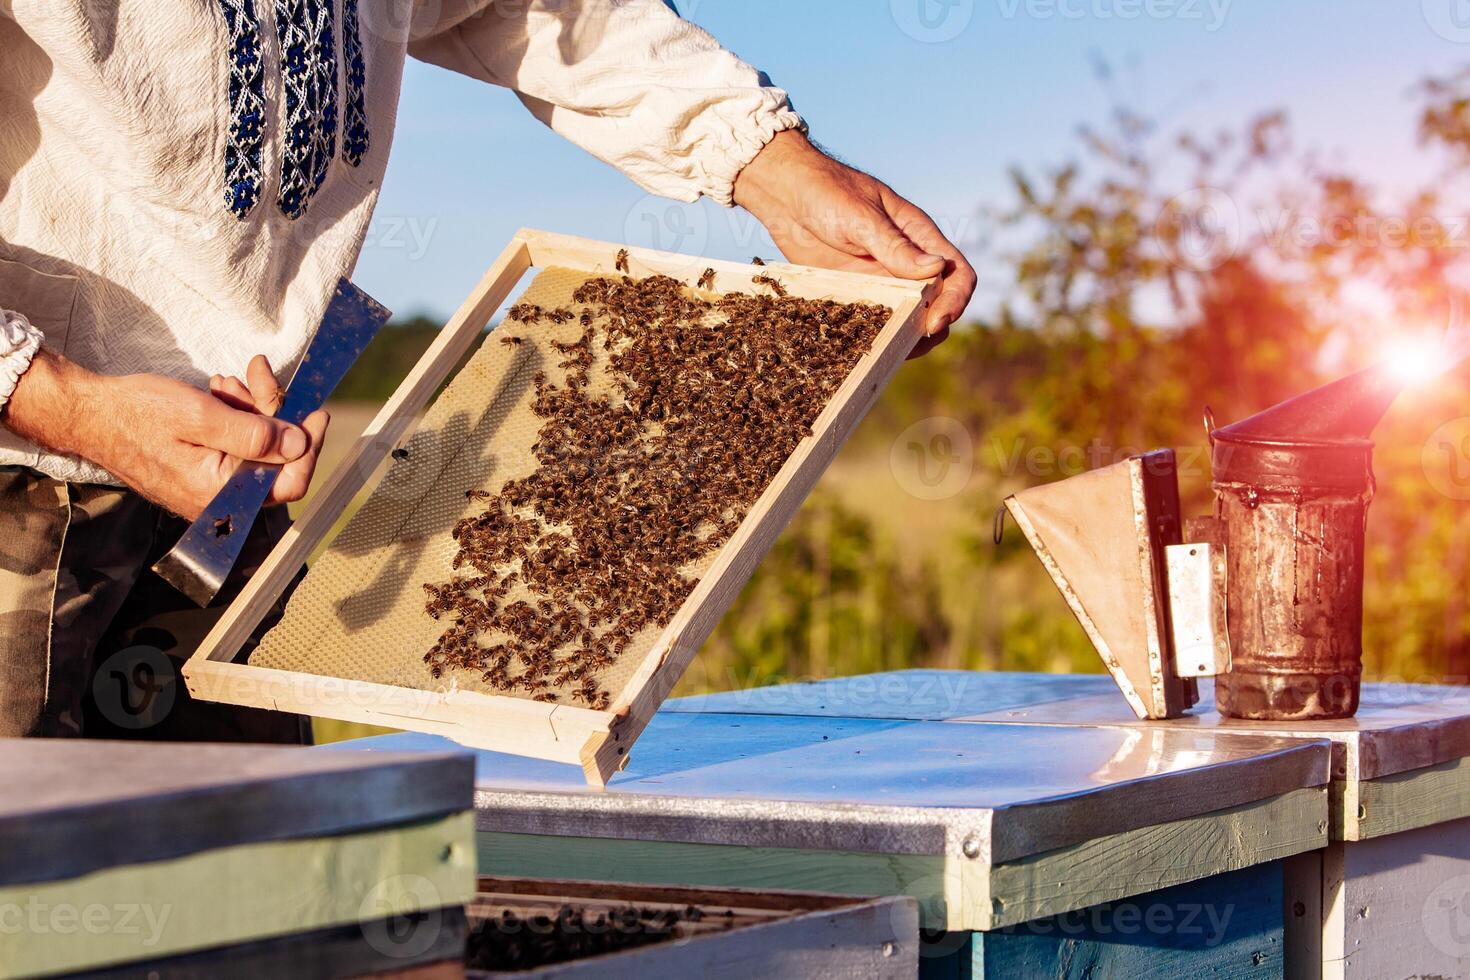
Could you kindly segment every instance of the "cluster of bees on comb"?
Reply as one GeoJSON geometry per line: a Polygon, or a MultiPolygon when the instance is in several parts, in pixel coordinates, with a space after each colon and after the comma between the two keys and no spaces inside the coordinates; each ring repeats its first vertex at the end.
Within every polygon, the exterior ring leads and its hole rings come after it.
{"type": "MultiPolygon", "coordinates": [[[[449,581],[425,584],[428,614],[450,623],[424,658],[436,678],[451,670],[477,671],[496,691],[605,710],[611,697],[598,680],[646,628],[667,626],[694,586],[686,571],[724,545],[798,444],[892,314],[885,306],[793,297],[774,279],[755,294],[727,293],[708,300],[667,275],[633,278],[621,252],[615,264],[621,275],[588,278],[572,294],[577,311],[520,303],[510,308],[500,341],[522,357],[541,350],[559,357],[555,380],[544,370],[535,374],[532,411],[541,423],[532,449],[538,468],[492,493],[472,488],[465,493],[485,506],[457,524],[452,533],[458,549],[449,581]],[[565,325],[575,318],[582,329],[577,340],[536,339],[537,324],[565,325]]],[[[713,269],[699,283],[713,286],[713,269]]]]}

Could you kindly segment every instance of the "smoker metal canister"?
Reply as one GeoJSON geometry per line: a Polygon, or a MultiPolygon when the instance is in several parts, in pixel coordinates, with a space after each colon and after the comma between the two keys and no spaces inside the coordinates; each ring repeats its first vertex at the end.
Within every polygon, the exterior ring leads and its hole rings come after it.
{"type": "Polygon", "coordinates": [[[1374,487],[1371,459],[1373,444],[1364,438],[1332,441],[1262,439],[1215,430],[1212,453],[1215,525],[1210,536],[1224,543],[1227,565],[1227,622],[1232,655],[1231,671],[1216,678],[1216,704],[1223,717],[1259,720],[1305,720],[1349,717],[1357,711],[1362,667],[1362,620],[1366,518],[1374,487]]]}

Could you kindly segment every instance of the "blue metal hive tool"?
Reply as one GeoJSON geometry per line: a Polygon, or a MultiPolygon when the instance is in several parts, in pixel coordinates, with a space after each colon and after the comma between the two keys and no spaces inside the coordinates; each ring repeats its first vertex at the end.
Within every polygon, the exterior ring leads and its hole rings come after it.
{"type": "MultiPolygon", "coordinates": [[[[154,565],[152,570],[199,605],[206,607],[218,592],[238,559],[255,519],[268,498],[281,467],[275,465],[246,461],[183,535],[177,545],[154,565]]],[[[370,341],[389,318],[390,312],[348,281],[341,279],[306,353],[292,378],[277,417],[296,426],[324,403],[370,341]]]]}

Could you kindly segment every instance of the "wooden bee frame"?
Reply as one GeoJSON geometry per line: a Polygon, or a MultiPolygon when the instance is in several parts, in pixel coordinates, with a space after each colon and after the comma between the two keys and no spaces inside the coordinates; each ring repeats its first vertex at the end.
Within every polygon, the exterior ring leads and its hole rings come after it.
{"type": "Polygon", "coordinates": [[[936,285],[780,264],[762,266],[706,261],[644,249],[622,249],[617,245],[532,230],[519,231],[202,643],[182,670],[193,697],[439,734],[469,746],[579,765],[592,785],[602,785],[626,763],[628,751],[747,579],[846,439],[920,337],[922,315],[936,285]],[[611,706],[604,710],[460,690],[430,691],[237,663],[234,658],[342,514],[464,357],[529,269],[559,267],[609,276],[623,260],[632,276],[669,275],[693,286],[700,271],[713,267],[723,292],[757,292],[756,275],[775,275],[794,296],[883,304],[894,311],[868,353],[860,360],[725,545],[611,706]]]}

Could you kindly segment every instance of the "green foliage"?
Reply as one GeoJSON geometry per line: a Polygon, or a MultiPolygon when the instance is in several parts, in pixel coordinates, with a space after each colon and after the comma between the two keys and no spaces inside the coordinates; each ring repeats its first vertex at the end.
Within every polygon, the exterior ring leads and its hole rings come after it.
{"type": "MultiPolygon", "coordinates": [[[[1119,109],[1107,130],[1083,130],[1084,157],[1044,173],[1014,172],[1015,206],[992,217],[1019,247],[989,258],[1014,276],[1010,301],[992,317],[963,329],[922,362],[905,368],[839,461],[825,496],[795,523],[722,625],[705,656],[741,665],[764,679],[922,665],[1096,671],[1098,659],[1018,532],[998,546],[991,539],[991,516],[1006,493],[1166,445],[1178,452],[1186,513],[1206,513],[1211,503],[1203,413],[1231,422],[1370,362],[1380,356],[1383,327],[1358,318],[1349,297],[1370,289],[1393,310],[1388,329],[1447,324],[1470,306],[1454,282],[1463,251],[1433,216],[1444,203],[1437,187],[1385,204],[1362,178],[1321,170],[1309,156],[1293,156],[1286,114],[1265,112],[1236,133],[1164,137],[1151,121],[1119,109]],[[831,502],[862,497],[849,474],[873,471],[908,424],[933,416],[958,419],[975,439],[975,476],[960,497],[943,505],[902,497],[856,521],[831,502]],[[936,586],[914,583],[877,593],[902,568],[943,569],[936,586]],[[941,505],[955,518],[940,533],[914,534],[925,510],[941,505]],[[907,561],[854,557],[899,552],[907,561]]],[[[1378,493],[1370,513],[1364,640],[1368,674],[1390,679],[1470,681],[1470,604],[1463,588],[1470,565],[1470,396],[1461,375],[1406,398],[1377,431],[1378,493]]],[[[1469,70],[1424,87],[1423,139],[1453,152],[1456,168],[1470,168],[1469,70]]],[[[688,687],[729,686],[710,665],[688,687]]]]}
{"type": "Polygon", "coordinates": [[[382,402],[392,395],[397,386],[438,334],[441,324],[427,317],[419,316],[409,319],[390,322],[369,344],[339,385],[333,397],[340,401],[361,401],[382,402]]]}
{"type": "Polygon", "coordinates": [[[899,669],[935,656],[949,641],[946,617],[940,607],[938,583],[930,567],[904,568],[892,544],[869,522],[828,493],[817,492],[807,502],[729,612],[701,658],[706,679],[718,686],[749,686],[838,673],[865,673],[899,669]]]}

